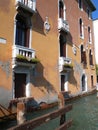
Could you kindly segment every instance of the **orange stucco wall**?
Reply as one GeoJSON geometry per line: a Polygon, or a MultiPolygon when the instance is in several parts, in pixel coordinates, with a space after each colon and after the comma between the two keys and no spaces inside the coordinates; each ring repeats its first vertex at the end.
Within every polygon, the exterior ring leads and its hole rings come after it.
{"type": "MultiPolygon", "coordinates": [[[[31,96],[32,96],[36,99],[42,101],[47,99],[55,101],[57,98],[57,94],[61,89],[60,73],[59,72],[59,44],[59,36],[60,32],[58,30],[58,0],[49,0],[49,2],[46,0],[37,0],[37,12],[32,15],[32,19],[31,48],[33,48],[36,52],[36,56],[40,61],[41,62],[37,64],[35,68],[35,72],[33,75],[33,70],[31,70],[30,75],[31,96]],[[48,17],[50,28],[49,32],[47,34],[44,28],[44,23],[46,19],[46,17],[48,17]]],[[[86,69],[84,69],[81,63],[80,52],[80,45],[82,44],[86,45],[88,41],[87,26],[90,26],[92,31],[92,36],[93,34],[92,23],[92,21],[87,18],[86,10],[84,11],[79,10],[77,0],[64,0],[64,2],[66,6],[66,18],[68,22],[70,30],[70,32],[66,35],[67,39],[67,56],[72,59],[73,69],[69,74],[68,85],[69,91],[73,94],[80,93],[81,91],[81,76],[85,71],[85,73],[87,77],[87,82],[88,90],[92,90],[91,83],[91,75],[93,75],[94,79],[94,85],[96,85],[96,77],[95,68],[91,69],[91,66],[89,66],[89,55],[88,51],[86,51],[88,64],[86,69]],[[79,20],[80,16],[83,20],[84,26],[85,26],[84,31],[84,39],[81,40],[79,36],[79,20]],[[74,43],[75,46],[77,51],[76,55],[74,55],[72,49],[74,43]],[[82,72],[78,71],[80,66],[82,72]],[[77,11],[77,16],[76,14],[77,11]]],[[[13,80],[14,80],[12,70],[13,72],[12,65],[12,46],[14,43],[14,20],[15,16],[17,13],[17,11],[15,7],[15,1],[13,0],[2,0],[4,1],[0,1],[0,38],[2,38],[6,39],[6,44],[0,43],[0,79],[2,79],[0,83],[0,88],[2,89],[1,93],[9,94],[5,98],[4,95],[0,101],[7,98],[8,100],[12,99],[12,94],[13,96],[12,90],[13,90],[12,86],[13,80]]],[[[93,36],[92,38],[92,44],[88,44],[88,49],[92,48],[93,54],[94,56],[94,45],[93,36]]],[[[93,60],[95,66],[95,58],[93,57],[94,62],[93,60]]]]}

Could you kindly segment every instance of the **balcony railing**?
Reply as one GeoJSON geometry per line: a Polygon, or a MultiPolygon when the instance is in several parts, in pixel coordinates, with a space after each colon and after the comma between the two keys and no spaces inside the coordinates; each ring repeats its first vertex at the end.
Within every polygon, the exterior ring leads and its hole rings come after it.
{"type": "Polygon", "coordinates": [[[19,7],[26,9],[25,10],[32,12],[30,13],[36,12],[36,0],[16,0],[16,5],[17,9],[19,7]]]}
{"type": "Polygon", "coordinates": [[[35,58],[35,50],[25,47],[17,45],[14,45],[13,48],[13,58],[15,58],[19,55],[23,56],[27,58],[31,59],[35,58]]]}
{"type": "MultiPolygon", "coordinates": [[[[65,64],[70,65],[72,64],[72,59],[67,57],[60,57],[59,60],[59,70],[60,72],[63,71],[64,67],[65,64]]],[[[68,69],[69,71],[69,66],[68,69]]],[[[67,68],[66,67],[66,69],[67,69],[67,68]]]]}
{"type": "Polygon", "coordinates": [[[66,20],[65,20],[61,18],[59,18],[58,21],[58,29],[61,30],[66,31],[64,32],[69,32],[69,25],[66,20]]]}

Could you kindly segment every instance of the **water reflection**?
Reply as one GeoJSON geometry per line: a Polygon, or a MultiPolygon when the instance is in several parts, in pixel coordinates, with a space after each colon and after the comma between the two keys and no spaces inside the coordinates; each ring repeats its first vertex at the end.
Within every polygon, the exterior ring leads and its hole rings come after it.
{"type": "Polygon", "coordinates": [[[68,112],[68,117],[72,116],[73,120],[73,124],[71,128],[68,130],[98,130],[98,98],[97,100],[96,95],[90,95],[92,96],[88,96],[73,102],[72,101],[73,106],[73,110],[69,113],[68,112]]]}
{"type": "MultiPolygon", "coordinates": [[[[85,97],[76,100],[71,102],[71,103],[73,106],[73,107],[72,111],[68,112],[67,115],[67,119],[71,119],[71,118],[73,119],[73,123],[71,128],[67,129],[70,130],[98,130],[98,101],[97,94],[93,94],[95,95],[92,95],[85,97]]],[[[45,124],[33,130],[45,130],[43,129],[50,130],[55,130],[59,125],[59,118],[57,118],[53,120],[48,122],[45,124]]],[[[56,107],[54,108],[52,108],[47,110],[34,112],[32,113],[28,113],[27,118],[28,120],[34,118],[39,117],[39,116],[53,111],[59,108],[56,107]]],[[[10,122],[8,126],[7,127],[7,128],[3,128],[2,126],[2,129],[1,128],[0,126],[0,130],[2,130],[6,130],[8,127],[12,127],[10,126],[15,125],[16,122],[10,122]]]]}

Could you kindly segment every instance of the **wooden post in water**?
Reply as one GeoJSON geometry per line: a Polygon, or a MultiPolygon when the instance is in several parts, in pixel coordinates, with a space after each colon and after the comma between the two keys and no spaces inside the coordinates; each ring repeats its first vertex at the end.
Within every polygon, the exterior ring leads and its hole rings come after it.
{"type": "MultiPolygon", "coordinates": [[[[58,105],[59,109],[64,107],[65,106],[65,102],[63,94],[60,92],[59,91],[58,98],[58,105]]],[[[60,125],[64,124],[66,120],[66,115],[64,114],[62,114],[60,118],[60,125]]]]}
{"type": "Polygon", "coordinates": [[[20,124],[24,123],[26,121],[25,114],[25,104],[23,102],[19,102],[18,104],[17,102],[17,123],[20,124]]]}
{"type": "Polygon", "coordinates": [[[96,85],[97,97],[98,99],[98,82],[96,85]]]}

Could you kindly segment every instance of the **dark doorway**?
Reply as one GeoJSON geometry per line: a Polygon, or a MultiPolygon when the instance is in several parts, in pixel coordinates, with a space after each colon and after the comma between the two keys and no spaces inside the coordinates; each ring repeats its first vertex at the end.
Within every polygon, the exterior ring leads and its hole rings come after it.
{"type": "Polygon", "coordinates": [[[61,91],[64,91],[64,87],[65,79],[65,75],[61,75],[61,91]]]}
{"type": "Polygon", "coordinates": [[[26,96],[26,74],[21,74],[15,73],[15,98],[24,97],[26,96]]]}
{"type": "Polygon", "coordinates": [[[93,76],[91,76],[91,86],[93,89],[94,85],[93,76]]]}
{"type": "Polygon", "coordinates": [[[82,91],[85,91],[85,75],[83,75],[82,78],[82,91]]]}

